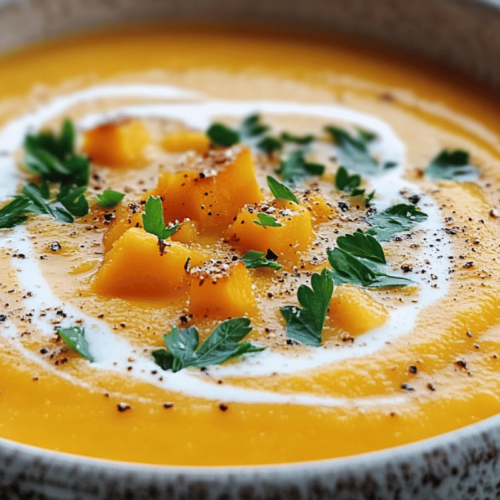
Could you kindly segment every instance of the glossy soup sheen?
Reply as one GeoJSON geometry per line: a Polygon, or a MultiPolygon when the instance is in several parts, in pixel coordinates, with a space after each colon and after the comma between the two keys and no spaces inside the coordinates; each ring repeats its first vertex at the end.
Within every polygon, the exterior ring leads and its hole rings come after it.
{"type": "MultiPolygon", "coordinates": [[[[190,370],[207,385],[206,395],[163,387],[158,380],[172,375],[157,368],[155,383],[133,375],[142,368],[135,361],[162,344],[162,337],[188,310],[186,304],[147,297],[137,301],[96,295],[93,282],[103,258],[103,237],[108,230],[94,205],[86,219],[70,227],[45,219],[34,219],[26,225],[36,263],[55,296],[93,318],[104,319],[115,335],[126,340],[135,350],[129,365],[115,371],[99,370],[54,339],[37,333],[37,317],[24,305],[28,290],[20,281],[17,271],[23,260],[18,243],[3,246],[0,256],[0,313],[8,317],[0,329],[13,325],[24,350],[18,350],[10,335],[0,335],[0,436],[14,441],[85,456],[144,463],[186,465],[235,465],[297,462],[347,456],[402,445],[448,432],[495,415],[500,411],[500,316],[498,242],[500,221],[491,211],[499,204],[500,147],[497,103],[489,99],[486,91],[457,77],[352,42],[299,38],[271,32],[232,31],[203,27],[181,30],[149,27],[103,32],[37,46],[0,58],[0,121],[4,124],[59,97],[90,86],[143,84],[172,86],[200,93],[195,99],[294,102],[309,106],[337,105],[378,118],[391,127],[406,149],[405,177],[436,203],[436,229],[383,245],[391,266],[400,272],[405,263],[425,271],[426,286],[444,293],[421,311],[408,331],[367,352],[363,335],[348,335],[328,319],[324,337],[330,351],[360,346],[360,355],[300,368],[313,350],[287,344],[279,305],[296,303],[296,285],[289,284],[293,293],[281,295],[272,270],[252,271],[259,312],[252,317],[251,340],[285,356],[282,368],[261,370],[246,359],[232,361],[226,367],[190,370]],[[468,150],[482,174],[477,183],[429,183],[418,174],[443,147],[468,150]],[[435,262],[445,267],[435,281],[417,249],[431,245],[436,249],[435,262]],[[265,391],[267,399],[236,397],[216,387],[244,395],[246,390],[265,391]],[[286,370],[286,355],[297,362],[298,370],[286,370]],[[55,240],[64,248],[60,253],[49,250],[55,240]],[[121,412],[116,406],[124,401],[132,408],[121,412]],[[245,373],[246,362],[257,371],[245,373]]],[[[156,186],[159,164],[168,169],[176,160],[151,150],[151,161],[140,169],[93,168],[101,179],[90,182],[126,192],[129,203],[156,186]]],[[[336,206],[340,199],[328,170],[318,185],[334,208],[331,222],[314,226],[315,239],[339,228],[340,234],[355,231],[364,212],[353,205],[346,216],[336,206]]],[[[74,120],[137,103],[170,101],[132,96],[91,100],[69,107],[42,125],[56,128],[67,115],[74,120]]],[[[257,109],[274,128],[299,133],[316,133],[333,120],[308,112],[277,115],[257,109]]],[[[417,289],[364,292],[390,312],[423,300],[417,289]]],[[[170,125],[150,117],[144,120],[157,143],[170,125]]],[[[192,320],[204,338],[219,321],[211,317],[192,320]]],[[[265,162],[256,159],[258,181],[268,199],[265,162]]],[[[239,120],[220,112],[220,119],[234,125],[239,120]]],[[[303,270],[320,270],[326,263],[304,265],[303,270]]],[[[405,201],[397,191],[393,201],[405,201]]],[[[308,283],[305,273],[296,283],[308,283]]]]}

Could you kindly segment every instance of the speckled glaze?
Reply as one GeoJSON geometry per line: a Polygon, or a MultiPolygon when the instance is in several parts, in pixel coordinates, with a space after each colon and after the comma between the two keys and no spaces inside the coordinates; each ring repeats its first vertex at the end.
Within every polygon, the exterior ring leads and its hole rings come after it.
{"type": "MultiPolygon", "coordinates": [[[[449,434],[403,447],[349,458],[280,466],[203,468],[147,466],[91,459],[47,451],[0,439],[0,500],[167,500],[321,500],[325,499],[346,500],[487,500],[500,499],[500,416],[449,434]]],[[[112,22],[163,17],[168,20],[263,20],[356,34],[421,55],[447,65],[500,89],[500,0],[201,0],[0,0],[0,51],[5,51],[27,43],[80,28],[112,22]]]]}

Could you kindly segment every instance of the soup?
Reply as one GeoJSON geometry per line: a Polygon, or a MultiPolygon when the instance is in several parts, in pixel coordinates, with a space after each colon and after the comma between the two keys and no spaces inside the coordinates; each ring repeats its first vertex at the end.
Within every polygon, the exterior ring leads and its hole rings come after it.
{"type": "Polygon", "coordinates": [[[85,456],[144,463],[183,465],[240,465],[296,462],[347,456],[410,443],[472,424],[499,412],[499,338],[497,181],[500,170],[496,104],[474,87],[436,75],[424,67],[349,42],[301,39],[268,33],[234,33],[205,28],[174,30],[147,26],[60,40],[2,58],[0,156],[2,177],[0,323],[0,436],[13,441],[85,456]]]}

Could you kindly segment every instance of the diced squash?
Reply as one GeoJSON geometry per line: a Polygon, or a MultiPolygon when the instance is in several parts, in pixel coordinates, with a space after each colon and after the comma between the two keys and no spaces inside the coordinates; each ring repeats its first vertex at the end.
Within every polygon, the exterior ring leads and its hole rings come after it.
{"type": "Polygon", "coordinates": [[[129,204],[129,205],[117,207],[114,211],[115,219],[110,222],[110,226],[104,235],[103,240],[103,244],[106,252],[110,250],[112,246],[128,229],[136,227],[141,228],[143,227],[141,206],[137,204],[129,204]]]}
{"type": "Polygon", "coordinates": [[[204,132],[184,131],[181,132],[178,132],[165,136],[162,142],[162,145],[164,149],[170,152],[184,152],[192,150],[201,155],[202,155],[208,152],[210,145],[210,141],[204,132]]]}
{"type": "Polygon", "coordinates": [[[198,224],[193,221],[188,220],[181,223],[179,228],[170,238],[174,241],[178,241],[186,244],[190,244],[198,240],[199,236],[198,224]]]}
{"type": "Polygon", "coordinates": [[[309,206],[312,216],[312,220],[314,224],[325,222],[332,219],[330,218],[336,213],[336,209],[332,205],[328,203],[322,195],[317,193],[312,194],[307,196],[305,203],[309,206]]]}
{"type": "Polygon", "coordinates": [[[83,149],[92,161],[100,165],[112,167],[131,167],[138,166],[142,163],[143,157],[143,150],[150,142],[150,136],[146,127],[142,121],[138,120],[128,120],[101,125],[85,133],[83,149]]]}
{"type": "Polygon", "coordinates": [[[133,299],[156,299],[175,298],[187,293],[190,283],[189,273],[186,269],[186,262],[190,259],[189,264],[196,266],[208,260],[208,256],[202,251],[178,242],[168,242],[162,255],[156,237],[139,228],[133,228],[126,231],[113,245],[110,251],[106,254],[102,267],[98,270],[94,284],[94,290],[99,294],[114,297],[133,299]]]}
{"type": "Polygon", "coordinates": [[[220,234],[233,220],[243,206],[248,203],[256,203],[262,200],[262,193],[256,181],[255,174],[255,169],[252,156],[248,149],[243,149],[232,163],[227,164],[214,174],[209,174],[190,171],[181,172],[176,174],[164,173],[160,178],[155,194],[161,196],[166,201],[163,203],[165,222],[171,222],[188,218],[199,223],[199,231],[204,234],[220,234]]]}
{"type": "Polygon", "coordinates": [[[289,201],[275,200],[271,204],[250,205],[242,209],[234,222],[225,233],[230,244],[242,251],[254,250],[265,252],[270,249],[281,258],[291,261],[296,261],[302,252],[309,247],[314,235],[311,219],[311,213],[307,208],[289,201]],[[275,217],[276,221],[281,224],[281,227],[265,227],[255,224],[259,213],[266,213],[275,217]]]}
{"type": "Polygon", "coordinates": [[[337,327],[347,332],[352,335],[359,335],[368,331],[382,326],[387,320],[388,316],[388,312],[385,306],[376,300],[365,291],[360,288],[348,285],[337,286],[334,292],[331,300],[328,315],[330,319],[328,322],[333,326],[337,327]]]}
{"type": "Polygon", "coordinates": [[[238,262],[220,275],[211,275],[203,271],[198,274],[193,274],[193,282],[190,289],[190,312],[196,316],[211,317],[222,319],[233,317],[239,317],[245,314],[253,312],[255,308],[255,300],[252,288],[252,282],[248,270],[242,262],[238,262]]]}

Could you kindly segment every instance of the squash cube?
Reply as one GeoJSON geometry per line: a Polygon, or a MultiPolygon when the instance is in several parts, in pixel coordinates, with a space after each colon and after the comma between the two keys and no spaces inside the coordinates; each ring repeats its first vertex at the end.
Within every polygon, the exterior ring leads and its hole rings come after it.
{"type": "Polygon", "coordinates": [[[336,209],[329,203],[325,199],[322,195],[317,193],[314,193],[307,196],[305,200],[305,204],[309,207],[312,216],[312,220],[314,224],[318,224],[332,219],[332,218],[336,213],[336,209]]]}
{"type": "Polygon", "coordinates": [[[252,282],[248,270],[242,262],[218,264],[213,259],[199,269],[192,269],[191,274],[193,280],[190,290],[190,312],[196,316],[209,317],[223,319],[234,317],[238,317],[255,311],[255,299],[252,289],[252,282]]]}
{"type": "Polygon", "coordinates": [[[181,132],[178,132],[165,136],[162,142],[163,148],[169,152],[180,153],[192,150],[201,155],[207,154],[210,146],[210,141],[204,132],[184,131],[181,132]]]}
{"type": "Polygon", "coordinates": [[[150,136],[146,127],[142,121],[127,119],[119,122],[110,123],[99,126],[85,133],[83,149],[92,161],[100,165],[111,167],[132,167],[140,165],[143,159],[143,150],[150,142],[150,136]]]}
{"type": "MultiPolygon", "coordinates": [[[[216,157],[209,157],[202,162],[202,167],[208,165],[212,167],[199,172],[187,171],[174,174],[166,173],[161,176],[155,194],[160,196],[166,201],[163,205],[165,222],[171,222],[188,218],[199,223],[199,231],[203,234],[209,234],[220,235],[229,225],[242,207],[248,203],[256,203],[262,200],[262,194],[255,177],[255,169],[252,156],[248,149],[243,149],[233,162],[217,163],[216,157]]],[[[222,155],[215,151],[214,155],[222,155]]]]}
{"type": "Polygon", "coordinates": [[[106,253],[110,250],[112,246],[127,230],[135,227],[139,228],[143,228],[142,215],[143,212],[140,205],[132,203],[114,209],[115,220],[110,221],[110,225],[103,237],[103,243],[106,253]]]}
{"type": "Polygon", "coordinates": [[[113,245],[111,249],[106,255],[102,266],[97,272],[94,284],[94,290],[99,294],[114,297],[143,300],[165,299],[179,297],[187,293],[190,283],[189,275],[186,263],[196,266],[207,260],[208,256],[203,252],[178,242],[168,242],[162,255],[159,247],[157,238],[140,228],[133,228],[126,231],[113,245]]]}
{"type": "Polygon", "coordinates": [[[365,291],[358,287],[347,285],[337,286],[334,292],[331,300],[328,315],[330,319],[328,323],[345,331],[352,335],[359,335],[381,326],[387,321],[389,313],[385,306],[376,300],[365,291]]]}
{"type": "Polygon", "coordinates": [[[289,201],[275,200],[271,204],[247,205],[240,212],[234,222],[225,233],[229,243],[244,252],[251,250],[265,252],[270,249],[281,258],[293,262],[300,258],[300,253],[308,248],[314,236],[311,219],[311,213],[307,208],[289,201]],[[256,224],[260,212],[273,216],[281,227],[267,227],[256,224]]]}

